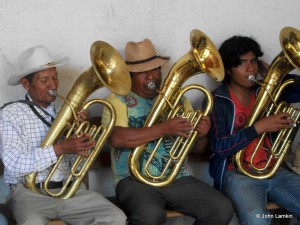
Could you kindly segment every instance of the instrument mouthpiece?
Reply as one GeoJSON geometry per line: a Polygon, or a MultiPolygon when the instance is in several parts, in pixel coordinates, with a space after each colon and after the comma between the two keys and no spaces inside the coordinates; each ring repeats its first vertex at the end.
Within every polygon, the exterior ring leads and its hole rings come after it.
{"type": "Polygon", "coordinates": [[[248,80],[255,82],[256,82],[256,79],[254,75],[250,75],[248,78],[248,80]]]}
{"type": "Polygon", "coordinates": [[[154,82],[149,82],[151,83],[148,83],[147,87],[149,88],[147,89],[154,90],[156,89],[156,84],[154,82]]]}
{"type": "Polygon", "coordinates": [[[57,95],[57,91],[55,90],[49,90],[48,92],[49,96],[56,97],[57,95]]]}

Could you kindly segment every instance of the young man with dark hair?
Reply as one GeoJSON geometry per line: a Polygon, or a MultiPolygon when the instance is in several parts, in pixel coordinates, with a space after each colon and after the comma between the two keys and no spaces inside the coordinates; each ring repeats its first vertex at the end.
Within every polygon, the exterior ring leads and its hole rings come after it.
{"type": "MultiPolygon", "coordinates": [[[[300,177],[282,167],[277,172],[274,176],[268,179],[260,179],[252,178],[243,174],[236,168],[234,155],[238,152],[247,147],[243,161],[247,167],[250,166],[249,160],[255,146],[252,142],[266,132],[271,134],[286,128],[292,128],[294,123],[287,112],[282,112],[259,119],[250,126],[245,126],[250,114],[253,109],[257,93],[260,86],[251,80],[250,76],[257,77],[259,70],[259,59],[263,54],[260,46],[253,38],[241,36],[234,36],[224,41],[219,50],[225,69],[225,75],[224,84],[218,87],[213,93],[213,109],[210,117],[212,126],[209,132],[209,145],[212,151],[210,159],[210,173],[214,180],[214,186],[228,196],[232,201],[240,223],[242,225],[265,225],[270,224],[270,217],[265,216],[269,214],[266,208],[266,203],[269,201],[276,203],[284,208],[294,216],[300,218],[300,177]]],[[[293,78],[296,80],[295,84],[289,86],[282,95],[287,102],[292,102],[299,101],[300,97],[299,78],[291,75],[287,75],[288,78],[293,78]]],[[[257,168],[261,168],[266,165],[268,154],[266,151],[259,151],[258,157],[256,157],[254,163],[257,168]]],[[[273,138],[267,136],[264,140],[264,146],[268,148],[272,145],[273,138]]],[[[272,161],[269,166],[273,165],[272,161]]]]}

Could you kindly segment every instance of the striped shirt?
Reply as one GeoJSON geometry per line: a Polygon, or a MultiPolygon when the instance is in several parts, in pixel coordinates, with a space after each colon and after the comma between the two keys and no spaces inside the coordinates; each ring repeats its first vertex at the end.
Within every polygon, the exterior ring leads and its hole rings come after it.
{"type": "MultiPolygon", "coordinates": [[[[52,145],[41,148],[40,146],[49,129],[47,125],[43,123],[41,119],[35,114],[27,104],[15,102],[9,105],[0,111],[0,152],[4,167],[4,179],[6,184],[11,184],[24,183],[24,177],[28,174],[35,172],[38,172],[36,180],[36,184],[45,180],[53,164],[57,162],[57,156],[56,156],[52,145]]],[[[58,169],[50,180],[55,181],[60,181],[65,180],[70,170],[68,157],[64,157],[58,169]]],[[[37,107],[35,107],[41,116],[51,123],[51,117],[37,107]]],[[[52,104],[45,110],[55,117],[56,111],[54,104],[52,104]]]]}

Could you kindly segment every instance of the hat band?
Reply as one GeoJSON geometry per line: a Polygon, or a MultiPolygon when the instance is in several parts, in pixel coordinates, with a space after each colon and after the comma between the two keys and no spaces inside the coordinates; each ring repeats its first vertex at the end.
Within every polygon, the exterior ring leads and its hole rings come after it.
{"type": "Polygon", "coordinates": [[[126,64],[131,65],[144,63],[155,59],[157,58],[164,59],[169,59],[169,57],[154,56],[147,59],[138,61],[132,61],[128,62],[130,61],[126,61],[125,60],[126,64]]]}
{"type": "Polygon", "coordinates": [[[53,62],[49,62],[49,63],[42,65],[42,67],[51,66],[55,65],[57,63],[53,62]]]}

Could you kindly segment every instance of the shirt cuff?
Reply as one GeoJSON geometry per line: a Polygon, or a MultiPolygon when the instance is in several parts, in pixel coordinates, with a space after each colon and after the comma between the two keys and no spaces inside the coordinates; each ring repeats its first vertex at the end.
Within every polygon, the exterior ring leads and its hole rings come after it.
{"type": "Polygon", "coordinates": [[[249,127],[244,130],[246,138],[250,141],[248,142],[250,142],[259,136],[254,126],[255,125],[253,125],[249,127]]]}

